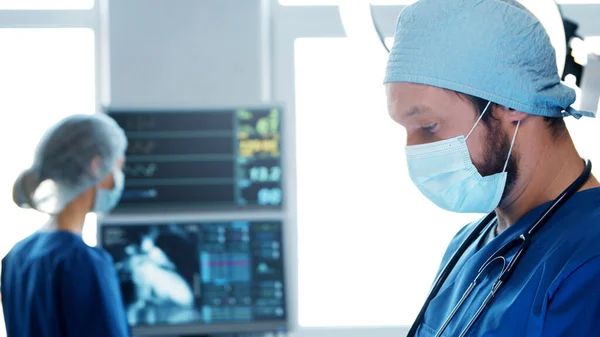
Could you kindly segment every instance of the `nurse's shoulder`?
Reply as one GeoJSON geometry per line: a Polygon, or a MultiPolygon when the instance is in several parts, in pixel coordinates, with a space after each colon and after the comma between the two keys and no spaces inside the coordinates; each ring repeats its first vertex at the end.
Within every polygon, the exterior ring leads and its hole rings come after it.
{"type": "Polygon", "coordinates": [[[60,259],[60,266],[57,272],[64,272],[70,274],[76,274],[93,271],[90,275],[106,273],[113,274],[113,261],[111,256],[102,249],[90,246],[84,242],[80,236],[72,233],[64,232],[62,237],[63,243],[67,243],[60,259]]]}
{"type": "Polygon", "coordinates": [[[2,260],[9,269],[11,265],[15,267],[36,264],[39,262],[44,261],[40,266],[53,266],[46,272],[62,272],[65,268],[82,267],[76,265],[83,264],[89,267],[89,262],[97,265],[108,266],[112,266],[112,259],[109,254],[100,249],[88,246],[82,239],[80,235],[66,231],[39,231],[25,238],[17,243],[2,260]]]}

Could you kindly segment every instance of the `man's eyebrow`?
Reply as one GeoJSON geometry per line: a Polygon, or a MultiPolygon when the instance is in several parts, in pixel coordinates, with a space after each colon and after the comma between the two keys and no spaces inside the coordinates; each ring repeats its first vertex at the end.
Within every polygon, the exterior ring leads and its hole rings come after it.
{"type": "Polygon", "coordinates": [[[405,118],[412,117],[417,115],[430,113],[431,111],[430,109],[421,107],[419,106],[411,106],[407,111],[407,113],[402,117],[405,118]]]}

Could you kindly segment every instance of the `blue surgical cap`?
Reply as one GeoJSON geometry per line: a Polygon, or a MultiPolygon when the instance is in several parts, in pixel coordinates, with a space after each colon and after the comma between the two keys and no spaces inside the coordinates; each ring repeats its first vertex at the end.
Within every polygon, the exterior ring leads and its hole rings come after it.
{"type": "Polygon", "coordinates": [[[545,29],[537,18],[514,0],[421,0],[403,9],[398,19],[394,43],[390,53],[384,82],[408,82],[429,85],[472,95],[526,113],[548,117],[560,117],[572,115],[579,119],[583,115],[593,117],[591,113],[577,111],[571,107],[576,98],[575,91],[561,82],[558,72],[555,51],[545,29]]]}
{"type": "Polygon", "coordinates": [[[25,208],[31,207],[48,214],[57,214],[74,199],[90,188],[100,183],[106,176],[114,171],[119,159],[124,157],[127,146],[127,140],[124,132],[114,120],[105,114],[94,115],[72,115],[62,120],[52,127],[45,133],[37,147],[32,167],[22,172],[15,182],[13,189],[13,198],[16,204],[25,208]]]}

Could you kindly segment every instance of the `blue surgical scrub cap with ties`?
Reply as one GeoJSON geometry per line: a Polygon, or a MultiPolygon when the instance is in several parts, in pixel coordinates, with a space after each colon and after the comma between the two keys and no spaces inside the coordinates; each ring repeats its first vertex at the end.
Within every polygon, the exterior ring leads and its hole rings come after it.
{"type": "Polygon", "coordinates": [[[546,31],[538,19],[520,4],[513,0],[421,0],[403,9],[398,19],[394,42],[389,57],[384,82],[406,82],[424,84],[468,94],[526,113],[548,117],[561,117],[571,115],[577,118],[584,116],[594,117],[593,113],[578,111],[571,107],[576,98],[574,90],[561,82],[558,72],[555,50],[546,31]]]}
{"type": "Polygon", "coordinates": [[[32,208],[48,214],[55,214],[59,212],[73,200],[88,189],[98,184],[108,175],[114,171],[119,159],[124,157],[128,142],[124,132],[114,120],[105,114],[84,115],[80,114],[70,116],[60,121],[46,132],[42,138],[36,150],[32,167],[22,172],[16,180],[13,189],[13,200],[19,206],[25,208],[32,208]]]}

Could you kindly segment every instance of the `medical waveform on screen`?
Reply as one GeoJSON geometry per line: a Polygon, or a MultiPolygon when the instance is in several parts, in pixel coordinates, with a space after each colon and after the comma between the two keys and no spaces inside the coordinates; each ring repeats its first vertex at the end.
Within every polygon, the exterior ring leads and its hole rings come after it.
{"type": "Polygon", "coordinates": [[[248,258],[247,254],[236,254],[201,252],[201,273],[203,282],[207,282],[223,280],[228,280],[231,282],[249,282],[252,274],[251,264],[248,258]]]}
{"type": "Polygon", "coordinates": [[[129,142],[124,172],[126,177],[124,192],[115,212],[142,209],[177,209],[227,207],[281,207],[284,195],[282,189],[284,173],[281,164],[281,109],[264,106],[260,108],[248,109],[136,111],[118,110],[108,112],[125,130],[129,142]]]}
{"type": "Polygon", "coordinates": [[[127,155],[149,155],[153,153],[157,145],[156,141],[152,140],[133,140],[129,145],[127,151],[127,155]]]}
{"type": "Polygon", "coordinates": [[[158,197],[158,191],[155,189],[152,188],[148,189],[138,189],[136,190],[132,189],[124,190],[121,196],[121,201],[132,200],[142,200],[153,199],[158,197]]]}
{"type": "Polygon", "coordinates": [[[150,177],[154,176],[158,169],[157,163],[150,163],[146,164],[138,163],[132,163],[125,165],[123,170],[126,176],[133,178],[138,177],[150,177]]]}

